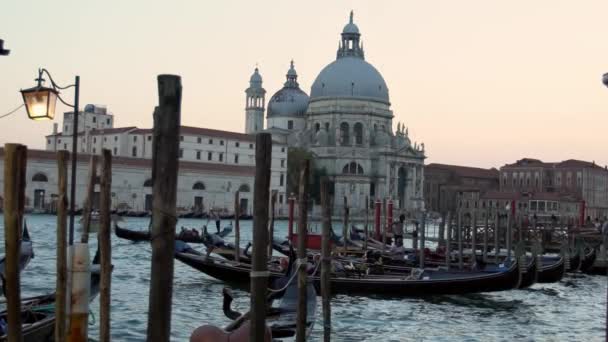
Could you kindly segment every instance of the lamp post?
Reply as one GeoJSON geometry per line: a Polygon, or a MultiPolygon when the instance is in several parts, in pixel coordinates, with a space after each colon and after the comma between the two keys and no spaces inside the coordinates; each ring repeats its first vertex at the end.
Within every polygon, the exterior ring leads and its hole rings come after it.
{"type": "Polygon", "coordinates": [[[71,168],[70,207],[69,234],[68,238],[70,246],[73,244],[74,236],[75,195],[77,155],[77,144],[79,101],[79,92],[80,80],[79,76],[75,76],[75,80],[74,84],[63,87],[56,84],[47,70],[43,68],[38,70],[37,86],[21,91],[29,118],[33,120],[38,120],[53,119],[55,115],[56,104],[57,98],[66,106],[73,108],[73,120],[71,168]],[[72,87],[74,88],[74,103],[70,104],[64,101],[59,94],[59,90],[64,90],[72,87]],[[41,84],[46,80],[42,79],[43,74],[47,75],[51,83],[51,87],[45,87],[41,84]]]}
{"type": "MultiPolygon", "coordinates": [[[[605,340],[608,342],[608,301],[607,303],[607,311],[605,333],[605,340]]],[[[606,232],[603,232],[604,236],[603,240],[604,254],[603,252],[604,262],[606,262],[606,241],[607,241],[605,236],[606,232]]],[[[605,86],[608,87],[608,73],[604,73],[602,81],[605,86]]],[[[607,292],[607,299],[608,297],[608,290],[607,292]]]]}

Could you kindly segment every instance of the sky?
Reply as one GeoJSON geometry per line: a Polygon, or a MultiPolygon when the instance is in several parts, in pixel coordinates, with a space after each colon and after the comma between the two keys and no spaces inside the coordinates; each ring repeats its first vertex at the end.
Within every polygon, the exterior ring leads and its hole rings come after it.
{"type": "MultiPolygon", "coordinates": [[[[12,54],[0,57],[0,116],[23,103],[19,90],[33,86],[38,67],[46,67],[59,85],[71,84],[75,75],[81,76],[81,104],[105,104],[115,116],[115,126],[152,127],[152,112],[158,101],[156,75],[168,73],[183,77],[182,124],[241,132],[244,128],[245,89],[257,63],[268,98],[283,86],[290,59],[294,59],[301,88],[307,93],[320,70],[335,59],[339,36],[351,10],[362,35],[367,61],[374,65],[387,81],[395,124],[402,121],[409,129],[411,139],[425,144],[429,162],[496,168],[524,157],[553,161],[575,158],[608,165],[608,89],[601,84],[601,75],[608,71],[607,0],[489,0],[277,1],[158,1],[146,0],[66,1],[3,0],[0,6],[0,37],[12,54]]],[[[52,132],[52,122],[28,121],[24,108],[0,121],[0,144],[17,141],[31,148],[44,148],[44,136],[52,132]]],[[[61,94],[71,103],[74,97],[70,88],[61,94]]],[[[58,104],[60,113],[70,108],[58,104]]]]}

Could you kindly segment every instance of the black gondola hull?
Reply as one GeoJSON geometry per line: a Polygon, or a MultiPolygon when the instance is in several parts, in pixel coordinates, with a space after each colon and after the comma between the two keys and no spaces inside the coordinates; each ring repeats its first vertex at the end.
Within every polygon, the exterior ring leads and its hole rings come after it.
{"type": "MultiPolygon", "coordinates": [[[[393,277],[359,278],[331,277],[331,294],[357,294],[403,296],[419,296],[449,294],[462,294],[482,292],[501,291],[515,288],[520,280],[520,274],[516,262],[504,271],[487,273],[479,272],[469,276],[466,272],[450,272],[438,271],[444,279],[428,279],[414,280],[405,280],[405,275],[401,278],[393,277]]],[[[214,278],[247,288],[249,284],[249,268],[245,266],[233,266],[232,264],[215,259],[198,256],[187,253],[176,253],[176,259],[214,278]]],[[[283,276],[280,272],[270,272],[269,280],[273,281],[283,276]]],[[[318,291],[320,287],[319,276],[311,277],[314,281],[316,287],[318,291]]]]}
{"type": "Polygon", "coordinates": [[[562,279],[565,272],[565,265],[564,258],[560,257],[555,263],[545,266],[543,265],[540,269],[538,273],[538,283],[551,283],[560,281],[562,279]]]}

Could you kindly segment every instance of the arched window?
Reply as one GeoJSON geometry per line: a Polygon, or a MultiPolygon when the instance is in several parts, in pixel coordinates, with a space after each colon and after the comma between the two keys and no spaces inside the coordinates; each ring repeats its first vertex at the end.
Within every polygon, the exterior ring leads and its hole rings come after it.
{"type": "Polygon", "coordinates": [[[348,123],[344,122],[340,124],[340,132],[341,144],[344,145],[349,145],[349,127],[348,123]]]}
{"type": "Polygon", "coordinates": [[[250,192],[250,188],[248,184],[243,184],[239,187],[238,191],[241,192],[250,192]]]}
{"type": "Polygon", "coordinates": [[[354,174],[352,175],[358,174],[362,174],[365,172],[364,171],[361,165],[353,161],[347,164],[343,167],[342,173],[345,174],[354,174]]]}
{"type": "Polygon", "coordinates": [[[315,132],[318,132],[320,129],[320,123],[315,123],[315,132]]]}
{"type": "Polygon", "coordinates": [[[148,179],[144,182],[143,186],[146,187],[152,187],[152,179],[148,179]]]}
{"type": "Polygon", "coordinates": [[[32,177],[32,181],[39,182],[48,182],[48,179],[46,175],[42,173],[37,173],[32,177]]]}
{"type": "Polygon", "coordinates": [[[363,125],[360,123],[356,123],[354,126],[355,143],[358,145],[362,145],[363,143],[363,125]]]}
{"type": "Polygon", "coordinates": [[[199,181],[194,184],[192,189],[195,190],[205,190],[205,186],[203,182],[202,182],[199,181]]]}

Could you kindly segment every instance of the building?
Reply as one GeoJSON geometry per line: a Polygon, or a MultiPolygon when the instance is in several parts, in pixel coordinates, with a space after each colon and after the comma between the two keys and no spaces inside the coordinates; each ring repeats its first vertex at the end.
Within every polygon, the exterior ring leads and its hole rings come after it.
{"type": "MultiPolygon", "coordinates": [[[[196,211],[207,212],[209,208],[232,213],[235,191],[240,190],[241,206],[243,213],[252,214],[254,167],[242,165],[180,161],[178,182],[177,201],[178,214],[196,211]]],[[[139,212],[152,210],[152,200],[151,159],[116,156],[112,161],[112,201],[111,208],[117,210],[129,210],[139,212]]],[[[26,210],[51,211],[56,207],[58,184],[56,152],[29,149],[26,176],[26,210]]],[[[86,196],[87,182],[90,154],[83,153],[78,155],[76,191],[76,208],[81,208],[86,196]]],[[[0,163],[0,193],[3,192],[4,163],[0,163]]],[[[99,184],[94,187],[93,205],[97,205],[99,197],[99,184]]],[[[0,157],[4,156],[4,150],[0,147],[0,157]]]]}
{"type": "Polygon", "coordinates": [[[499,171],[494,168],[489,169],[433,163],[425,166],[425,176],[424,187],[426,208],[431,211],[442,213],[453,212],[457,210],[459,202],[466,198],[470,200],[472,204],[478,199],[481,193],[496,191],[499,189],[499,171]]]}
{"type": "Polygon", "coordinates": [[[544,193],[557,194],[561,198],[576,199],[584,204],[584,215],[593,219],[608,216],[608,169],[597,165],[593,162],[589,162],[571,159],[559,162],[543,162],[537,159],[524,158],[514,163],[503,166],[500,170],[500,191],[504,193],[514,193],[533,194],[544,193]]]}
{"type": "MultiPolygon", "coordinates": [[[[239,189],[243,192],[253,188],[253,168],[255,164],[255,135],[251,134],[187,126],[180,126],[180,179],[185,184],[194,182],[190,188],[186,185],[178,191],[178,206],[185,211],[193,209],[206,212],[211,208],[232,212],[234,192],[239,189]],[[198,186],[196,193],[192,193],[195,182],[198,186]]],[[[124,181],[131,190],[117,190],[113,206],[118,208],[127,206],[135,210],[151,210],[151,197],[144,196],[151,194],[151,187],[145,185],[151,176],[151,166],[153,135],[152,129],[144,129],[133,126],[121,127],[114,127],[114,117],[104,106],[88,105],[79,114],[78,152],[82,155],[100,155],[104,148],[110,150],[115,159],[114,166],[120,170],[123,165],[128,172],[124,181]]],[[[277,192],[277,209],[283,212],[286,202],[287,145],[275,139],[273,143],[271,171],[271,190],[277,192]]],[[[61,133],[55,124],[53,134],[46,136],[46,151],[72,150],[72,141],[73,113],[65,113],[61,133]]],[[[49,197],[32,194],[30,198],[42,200],[32,200],[32,208],[41,209],[48,206],[49,197]]],[[[251,198],[244,194],[241,205],[243,212],[250,213],[252,208],[251,198]]],[[[42,165],[49,160],[48,156],[42,157],[41,153],[35,153],[38,159],[29,159],[36,165],[42,165]]],[[[55,179],[55,169],[51,167],[42,172],[48,179],[55,179]]],[[[263,94],[262,91],[260,97],[255,100],[246,99],[252,106],[260,105],[263,94]]],[[[78,183],[84,183],[87,172],[85,167],[79,175],[78,183]]],[[[249,119],[252,109],[247,107],[246,115],[249,119]]],[[[57,188],[52,181],[48,185],[53,189],[57,188]]],[[[45,189],[45,194],[53,194],[45,189]]],[[[258,83],[261,87],[261,76],[258,83]]],[[[77,201],[81,198],[77,194],[77,201]]]]}
{"type": "MultiPolygon", "coordinates": [[[[333,180],[335,197],[347,197],[350,208],[359,209],[365,208],[365,199],[393,198],[396,208],[414,210],[424,208],[423,191],[425,151],[424,144],[411,143],[407,127],[398,123],[396,132],[393,131],[393,113],[390,106],[389,92],[385,80],[377,69],[366,61],[359,29],[355,23],[351,12],[350,19],[342,31],[336,59],[322,69],[311,86],[310,96],[300,89],[293,60],[288,70],[284,86],[271,97],[266,108],[266,131],[273,134],[273,138],[293,147],[306,149],[314,155],[316,168],[324,171],[333,180]]],[[[250,87],[246,90],[247,106],[246,129],[262,129],[259,124],[260,116],[264,109],[263,103],[258,102],[265,97],[257,67],[250,81],[250,87]]],[[[342,208],[341,201],[335,201],[336,209],[342,208]]]]}

